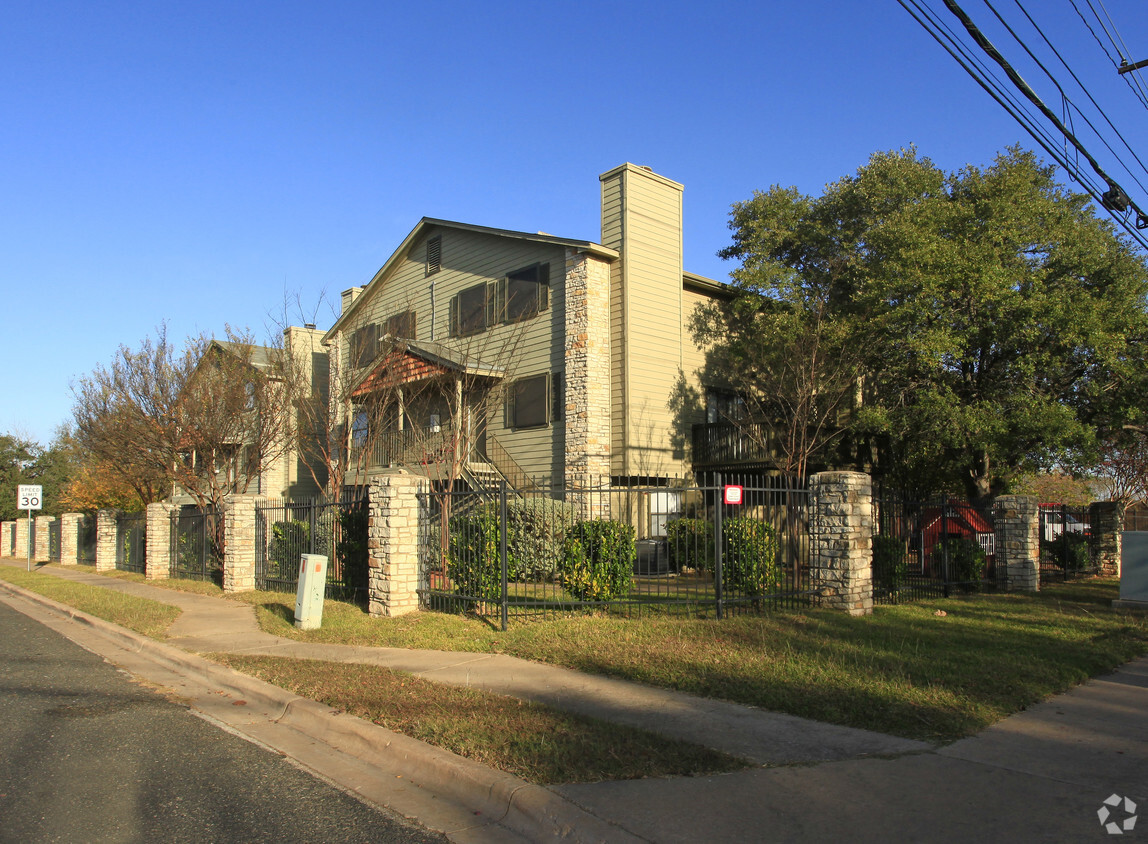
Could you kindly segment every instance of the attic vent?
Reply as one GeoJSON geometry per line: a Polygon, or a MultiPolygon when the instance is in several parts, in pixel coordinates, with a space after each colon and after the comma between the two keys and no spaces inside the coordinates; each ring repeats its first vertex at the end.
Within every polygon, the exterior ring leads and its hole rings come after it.
{"type": "Polygon", "coordinates": [[[427,240],[426,245],[426,275],[428,276],[439,272],[441,268],[441,236],[435,236],[427,240]]]}

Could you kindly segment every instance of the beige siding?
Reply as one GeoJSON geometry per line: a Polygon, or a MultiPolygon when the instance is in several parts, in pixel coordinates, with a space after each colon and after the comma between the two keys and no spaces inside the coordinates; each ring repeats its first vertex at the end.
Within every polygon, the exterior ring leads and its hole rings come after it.
{"type": "MultiPolygon", "coordinates": [[[[397,262],[388,277],[374,280],[364,293],[354,317],[342,332],[346,343],[357,328],[373,323],[383,323],[387,318],[408,308],[415,309],[417,341],[438,341],[461,351],[469,359],[505,366],[509,380],[563,369],[564,325],[563,279],[566,255],[562,246],[542,244],[489,234],[445,228],[428,230],[427,236],[442,235],[442,271],[428,277],[425,273],[425,236],[412,244],[406,257],[397,262]],[[497,281],[509,273],[540,262],[550,264],[549,307],[535,317],[515,325],[498,326],[469,337],[453,339],[449,337],[450,301],[458,292],[477,283],[497,281]],[[432,283],[434,307],[432,314],[432,283]]],[[[561,422],[542,428],[515,430],[506,427],[503,410],[504,384],[495,388],[485,404],[489,431],[527,474],[561,477],[563,454],[561,422]]],[[[416,424],[426,424],[426,418],[416,418],[416,424]]]]}

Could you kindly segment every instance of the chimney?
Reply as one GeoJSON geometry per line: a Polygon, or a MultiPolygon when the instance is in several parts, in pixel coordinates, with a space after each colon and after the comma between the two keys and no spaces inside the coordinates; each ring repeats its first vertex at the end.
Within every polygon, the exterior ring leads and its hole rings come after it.
{"type": "Polygon", "coordinates": [[[362,292],[364,288],[360,286],[356,286],[343,291],[341,295],[341,308],[340,315],[346,312],[362,292]]]}

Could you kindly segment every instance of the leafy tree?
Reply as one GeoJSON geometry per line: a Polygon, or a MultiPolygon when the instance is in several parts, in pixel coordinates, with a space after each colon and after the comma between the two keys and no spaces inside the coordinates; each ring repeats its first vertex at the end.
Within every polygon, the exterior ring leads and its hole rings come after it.
{"type": "MultiPolygon", "coordinates": [[[[903,485],[923,493],[949,487],[978,500],[1005,490],[1018,473],[1093,448],[1097,434],[1141,412],[1143,402],[1130,387],[1143,372],[1148,273],[1142,256],[1092,209],[1087,196],[1066,191],[1032,154],[1014,147],[983,168],[971,165],[948,175],[911,149],[874,155],[857,173],[828,186],[820,198],[777,187],[734,206],[731,218],[734,242],[722,255],[744,262],[733,278],[740,293],[751,293],[804,316],[799,328],[816,320],[833,327],[835,347],[862,355],[864,405],[854,416],[855,429],[879,438],[883,470],[903,485]]],[[[725,345],[738,358],[737,341],[752,349],[754,338],[744,332],[725,345]]],[[[790,334],[795,349],[805,328],[790,334]]],[[[827,377],[830,393],[842,387],[827,377]]]]}
{"type": "Polygon", "coordinates": [[[43,508],[32,515],[60,515],[64,510],[61,502],[60,493],[69,476],[71,469],[66,450],[57,442],[46,448],[37,442],[19,434],[10,432],[0,435],[0,518],[7,520],[17,519],[27,515],[27,511],[17,510],[17,487],[22,484],[36,484],[43,488],[43,508]]]}

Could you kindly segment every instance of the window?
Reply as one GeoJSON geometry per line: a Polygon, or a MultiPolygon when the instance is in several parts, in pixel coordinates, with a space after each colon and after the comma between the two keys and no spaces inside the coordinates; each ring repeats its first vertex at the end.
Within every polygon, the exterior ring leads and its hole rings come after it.
{"type": "Polygon", "coordinates": [[[468,336],[499,324],[508,324],[531,318],[549,307],[549,264],[537,264],[514,272],[492,284],[479,283],[461,291],[451,300],[450,321],[452,337],[468,336]]]}
{"type": "Polygon", "coordinates": [[[451,335],[457,337],[468,336],[483,331],[487,326],[487,286],[484,282],[463,290],[451,301],[451,335]]]}
{"type": "Polygon", "coordinates": [[[706,391],[706,422],[710,424],[725,424],[741,422],[746,420],[748,416],[745,398],[732,392],[712,389],[706,391]]]}
{"type": "Polygon", "coordinates": [[[439,272],[441,268],[441,251],[442,239],[440,235],[429,238],[426,242],[426,266],[425,275],[428,276],[439,272]]]}
{"type": "Polygon", "coordinates": [[[539,264],[508,274],[505,280],[506,289],[505,298],[504,321],[513,322],[534,317],[548,307],[549,277],[549,264],[539,264]]]}
{"type": "Polygon", "coordinates": [[[518,380],[511,386],[508,407],[508,421],[511,428],[526,428],[547,426],[551,420],[551,377],[549,373],[542,374],[518,380]]]}
{"type": "Polygon", "coordinates": [[[660,491],[649,493],[649,535],[653,537],[665,537],[667,533],[666,524],[672,519],[681,515],[682,511],[681,500],[681,493],[674,491],[660,491]]]}
{"type": "Polygon", "coordinates": [[[350,354],[352,366],[358,368],[366,366],[373,361],[378,352],[379,324],[372,324],[361,328],[352,333],[350,343],[350,354]]]}
{"type": "Polygon", "coordinates": [[[414,310],[408,309],[386,319],[383,325],[383,333],[393,337],[411,340],[416,340],[416,315],[414,310]]]}
{"type": "Polygon", "coordinates": [[[369,430],[368,427],[368,413],[364,410],[357,410],[353,416],[351,426],[351,446],[355,449],[362,448],[367,442],[369,430]]]}

